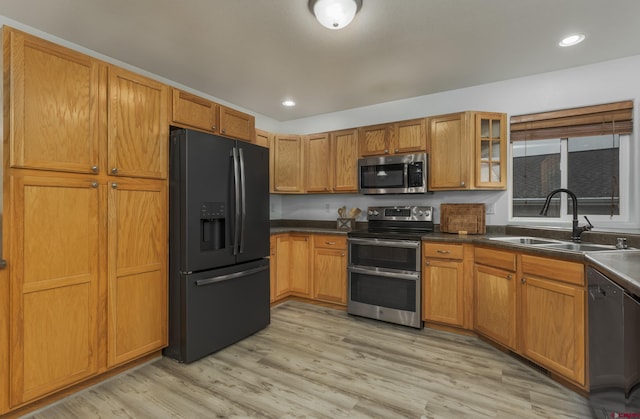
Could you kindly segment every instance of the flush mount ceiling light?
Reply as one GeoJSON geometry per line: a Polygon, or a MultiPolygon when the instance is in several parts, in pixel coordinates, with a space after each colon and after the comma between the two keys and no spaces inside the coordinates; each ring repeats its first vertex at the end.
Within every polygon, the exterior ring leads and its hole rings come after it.
{"type": "Polygon", "coordinates": [[[564,38],[560,41],[558,45],[562,47],[567,47],[575,45],[581,42],[585,39],[585,35],[581,33],[576,33],[578,34],[573,34],[564,38]]]}
{"type": "Polygon", "coordinates": [[[296,105],[296,102],[292,100],[288,99],[289,100],[284,100],[282,103],[283,106],[288,107],[292,107],[296,105]]]}
{"type": "Polygon", "coordinates": [[[362,5],[362,0],[309,0],[309,8],[319,22],[327,28],[335,30],[343,28],[351,22],[362,5]]]}

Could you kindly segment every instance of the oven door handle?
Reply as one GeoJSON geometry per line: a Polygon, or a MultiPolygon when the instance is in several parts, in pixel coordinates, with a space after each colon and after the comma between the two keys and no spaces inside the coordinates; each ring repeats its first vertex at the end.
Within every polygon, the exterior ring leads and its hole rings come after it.
{"type": "Polygon", "coordinates": [[[416,272],[406,271],[401,272],[381,269],[382,268],[370,269],[351,266],[347,268],[349,272],[378,276],[389,278],[416,280],[416,281],[420,279],[420,272],[416,272]]]}
{"type": "Polygon", "coordinates": [[[347,240],[351,243],[368,245],[375,246],[383,246],[401,248],[414,248],[416,249],[420,247],[420,241],[410,241],[406,240],[396,241],[392,240],[370,239],[350,238],[347,240]]]}

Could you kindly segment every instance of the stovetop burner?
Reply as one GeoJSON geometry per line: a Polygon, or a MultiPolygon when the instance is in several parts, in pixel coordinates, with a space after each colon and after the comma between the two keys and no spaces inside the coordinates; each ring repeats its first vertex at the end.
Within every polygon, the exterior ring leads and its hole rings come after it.
{"type": "Polygon", "coordinates": [[[349,237],[376,238],[382,238],[404,240],[420,240],[421,236],[433,232],[434,228],[433,221],[433,207],[429,206],[391,206],[389,207],[369,207],[367,213],[368,229],[353,231],[348,234],[349,237]]]}

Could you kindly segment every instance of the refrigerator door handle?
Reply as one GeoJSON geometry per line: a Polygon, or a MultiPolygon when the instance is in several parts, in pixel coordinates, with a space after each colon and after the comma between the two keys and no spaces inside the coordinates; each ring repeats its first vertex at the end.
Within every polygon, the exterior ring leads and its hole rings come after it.
{"type": "Polygon", "coordinates": [[[220,276],[206,279],[200,280],[195,281],[196,286],[202,286],[234,279],[255,274],[256,273],[269,269],[268,265],[255,268],[244,271],[220,276]]]}
{"type": "Polygon", "coordinates": [[[239,252],[240,254],[244,252],[244,246],[246,210],[246,193],[245,170],[245,166],[243,149],[239,147],[240,176],[241,184],[241,216],[240,239],[239,252]]]}
{"type": "Polygon", "coordinates": [[[234,225],[233,254],[238,255],[240,246],[241,212],[241,205],[240,200],[241,196],[240,187],[241,189],[240,178],[240,168],[237,148],[232,149],[234,178],[234,192],[235,206],[234,210],[235,214],[234,221],[234,225]]]}

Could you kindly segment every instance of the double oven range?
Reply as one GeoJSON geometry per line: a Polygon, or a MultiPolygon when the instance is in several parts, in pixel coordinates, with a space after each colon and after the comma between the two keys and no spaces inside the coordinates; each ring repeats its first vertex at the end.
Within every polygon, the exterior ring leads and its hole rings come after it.
{"type": "Polygon", "coordinates": [[[351,231],[348,235],[349,256],[348,271],[348,313],[418,328],[422,328],[421,311],[421,237],[433,231],[433,208],[429,206],[394,206],[390,207],[369,207],[367,213],[368,229],[351,231]]]}

